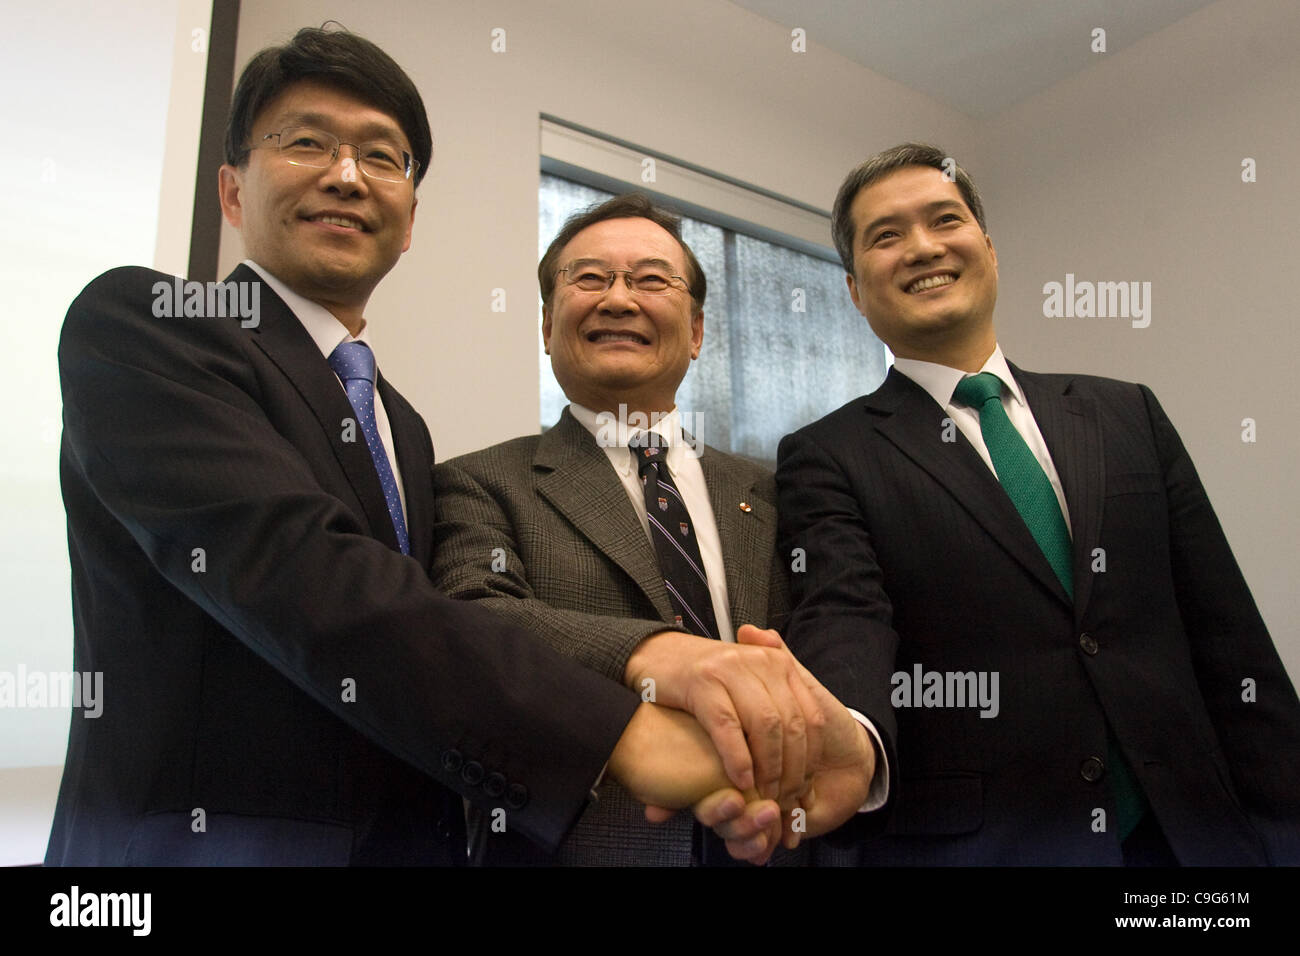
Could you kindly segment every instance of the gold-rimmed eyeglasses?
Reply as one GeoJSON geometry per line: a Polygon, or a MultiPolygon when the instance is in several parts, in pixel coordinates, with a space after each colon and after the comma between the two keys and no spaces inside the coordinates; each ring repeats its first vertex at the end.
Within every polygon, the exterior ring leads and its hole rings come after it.
{"type": "Polygon", "coordinates": [[[604,263],[590,262],[574,262],[559,270],[567,286],[585,293],[604,293],[612,287],[616,276],[625,276],[628,286],[634,293],[649,295],[665,295],[677,290],[688,290],[688,283],[684,278],[656,265],[643,265],[631,270],[610,269],[604,263]]]}

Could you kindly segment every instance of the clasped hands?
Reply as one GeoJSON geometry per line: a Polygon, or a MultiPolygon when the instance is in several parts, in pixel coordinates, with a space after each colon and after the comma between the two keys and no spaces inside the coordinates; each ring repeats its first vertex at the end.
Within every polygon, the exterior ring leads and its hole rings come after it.
{"type": "Polygon", "coordinates": [[[646,804],[650,822],[665,821],[680,809],[691,806],[698,820],[723,838],[732,857],[765,864],[780,842],[792,850],[801,839],[829,832],[853,815],[866,799],[875,767],[875,750],[866,729],[789,652],[777,632],[744,625],[733,644],[673,631],[655,633],[636,647],[625,668],[625,683],[654,701],[640,705],[610,759],[610,771],[634,797],[646,804]]]}

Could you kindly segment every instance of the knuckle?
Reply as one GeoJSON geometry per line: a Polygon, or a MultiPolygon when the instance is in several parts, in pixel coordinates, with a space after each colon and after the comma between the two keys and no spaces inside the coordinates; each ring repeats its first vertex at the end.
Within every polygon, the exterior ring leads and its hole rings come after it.
{"type": "Polygon", "coordinates": [[[780,713],[775,708],[765,707],[755,717],[755,729],[761,735],[767,737],[778,737],[782,735],[784,722],[780,713]]]}

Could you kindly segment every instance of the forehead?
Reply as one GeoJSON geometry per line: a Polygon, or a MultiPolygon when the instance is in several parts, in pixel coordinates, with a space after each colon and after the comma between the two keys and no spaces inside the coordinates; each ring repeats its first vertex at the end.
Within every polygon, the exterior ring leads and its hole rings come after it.
{"type": "Polygon", "coordinates": [[[620,218],[600,221],[580,231],[562,249],[558,259],[563,263],[582,258],[600,259],[618,268],[647,259],[663,259],[679,270],[683,267],[685,258],[680,245],[668,231],[650,220],[642,218],[620,218]]]}
{"type": "Polygon", "coordinates": [[[966,204],[956,183],[945,179],[942,170],[926,166],[908,166],[892,172],[859,191],[852,203],[851,210],[855,226],[860,229],[874,220],[887,216],[904,216],[915,213],[927,206],[946,201],[952,201],[967,209],[966,204]]]}
{"type": "Polygon", "coordinates": [[[343,138],[353,134],[364,138],[381,137],[400,139],[404,145],[408,141],[397,119],[354,93],[329,84],[308,80],[300,80],[285,88],[263,107],[253,121],[254,129],[266,127],[268,131],[292,124],[318,126],[343,138]]]}

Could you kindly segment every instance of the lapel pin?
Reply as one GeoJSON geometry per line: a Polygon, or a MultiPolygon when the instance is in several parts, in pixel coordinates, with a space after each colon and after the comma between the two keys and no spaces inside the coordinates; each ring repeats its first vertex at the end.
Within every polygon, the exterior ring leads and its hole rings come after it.
{"type": "Polygon", "coordinates": [[[743,501],[739,503],[739,507],[742,512],[748,513],[752,511],[752,507],[750,506],[748,502],[743,501]]]}

